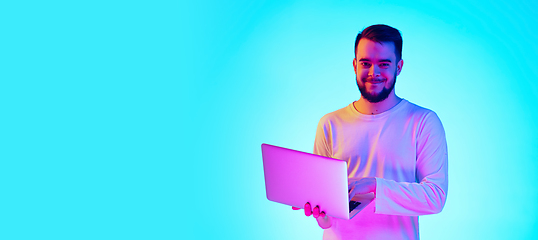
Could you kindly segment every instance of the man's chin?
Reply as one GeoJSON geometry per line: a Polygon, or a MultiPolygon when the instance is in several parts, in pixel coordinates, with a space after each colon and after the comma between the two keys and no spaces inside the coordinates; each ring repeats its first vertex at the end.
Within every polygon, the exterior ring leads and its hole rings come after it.
{"type": "Polygon", "coordinates": [[[388,98],[388,94],[383,94],[383,92],[379,93],[369,93],[365,95],[362,95],[365,99],[366,100],[371,103],[377,103],[382,101],[388,98]]]}
{"type": "Polygon", "coordinates": [[[368,93],[368,95],[367,95],[369,99],[376,99],[380,98],[380,93],[368,93]]]}

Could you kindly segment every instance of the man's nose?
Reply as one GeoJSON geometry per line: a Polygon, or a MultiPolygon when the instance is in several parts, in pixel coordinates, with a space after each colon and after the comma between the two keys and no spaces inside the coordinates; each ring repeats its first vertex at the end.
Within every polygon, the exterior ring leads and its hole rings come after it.
{"type": "Polygon", "coordinates": [[[373,77],[378,77],[380,75],[380,71],[379,67],[374,64],[375,65],[372,65],[369,71],[369,75],[373,77]]]}

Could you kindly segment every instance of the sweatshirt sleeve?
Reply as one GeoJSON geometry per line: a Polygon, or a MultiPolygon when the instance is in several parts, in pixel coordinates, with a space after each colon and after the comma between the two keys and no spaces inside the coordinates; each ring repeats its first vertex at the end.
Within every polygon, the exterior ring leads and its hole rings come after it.
{"type": "Polygon", "coordinates": [[[332,148],[330,144],[331,139],[327,139],[327,136],[331,136],[328,134],[331,129],[329,124],[325,124],[326,122],[325,117],[323,117],[319,122],[317,127],[314,146],[313,153],[317,155],[328,157],[332,157],[332,152],[331,150],[332,148]]]}
{"type": "Polygon", "coordinates": [[[375,212],[379,214],[396,215],[414,216],[439,213],[443,208],[446,200],[448,188],[448,167],[447,146],[445,134],[443,127],[437,115],[433,112],[429,112],[419,125],[416,141],[416,182],[398,182],[381,178],[376,178],[376,189],[375,212]]]}

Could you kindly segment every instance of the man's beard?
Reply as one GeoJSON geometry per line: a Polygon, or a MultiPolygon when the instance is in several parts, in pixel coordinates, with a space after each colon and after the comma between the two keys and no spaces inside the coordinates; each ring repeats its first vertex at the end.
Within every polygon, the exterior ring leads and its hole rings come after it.
{"type": "Polygon", "coordinates": [[[359,84],[359,81],[356,81],[360,92],[362,97],[364,97],[368,102],[373,103],[377,103],[382,101],[388,98],[389,94],[391,93],[394,88],[396,81],[396,74],[395,72],[393,79],[394,77],[394,80],[392,84],[389,88],[384,87],[380,93],[376,94],[372,94],[367,91],[366,86],[366,82],[371,80],[371,78],[363,79],[359,80],[364,84],[359,84]]]}

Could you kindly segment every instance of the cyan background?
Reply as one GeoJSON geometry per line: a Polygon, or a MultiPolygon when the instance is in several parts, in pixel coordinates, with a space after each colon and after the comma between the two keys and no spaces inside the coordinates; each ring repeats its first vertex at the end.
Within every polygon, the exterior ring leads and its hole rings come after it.
{"type": "Polygon", "coordinates": [[[268,143],[311,152],[317,123],[324,114],[340,108],[359,98],[352,68],[353,46],[356,33],[371,24],[384,23],[400,29],[404,40],[403,57],[405,65],[396,85],[397,95],[437,112],[444,125],[449,146],[450,185],[447,203],[441,214],[420,217],[421,239],[534,239],[538,237],[538,188],[535,181],[538,168],[538,82],[538,33],[538,4],[533,1],[348,1],[122,1],[5,1],[0,4],[0,239],[320,239],[322,232],[314,221],[287,207],[267,200],[265,194],[260,144],[268,143]]]}

